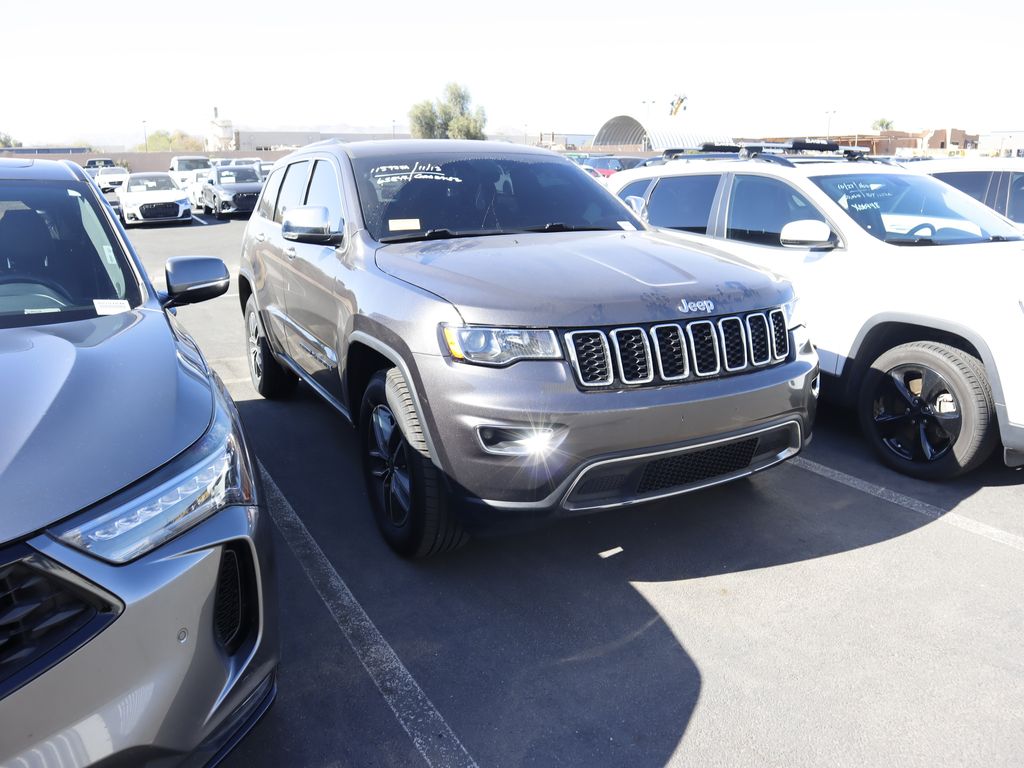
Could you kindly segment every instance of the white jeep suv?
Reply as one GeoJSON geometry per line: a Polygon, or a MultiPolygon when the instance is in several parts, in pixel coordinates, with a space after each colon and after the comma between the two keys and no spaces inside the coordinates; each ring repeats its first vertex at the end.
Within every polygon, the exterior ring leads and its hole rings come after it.
{"type": "Polygon", "coordinates": [[[824,394],[857,408],[862,428],[883,462],[907,474],[926,479],[948,478],[978,467],[1001,441],[1007,466],[1024,466],[1024,360],[1019,343],[1024,332],[1024,244],[1021,233],[1004,218],[946,183],[909,169],[867,159],[814,155],[757,154],[742,159],[672,160],[664,164],[620,172],[608,180],[608,188],[654,225],[695,242],[715,241],[730,252],[791,278],[800,297],[800,311],[819,350],[824,394]]]}

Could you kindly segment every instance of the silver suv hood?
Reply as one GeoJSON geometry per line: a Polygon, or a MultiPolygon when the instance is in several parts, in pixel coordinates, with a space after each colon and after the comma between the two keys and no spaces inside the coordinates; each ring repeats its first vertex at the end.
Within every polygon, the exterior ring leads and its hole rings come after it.
{"type": "Polygon", "coordinates": [[[197,353],[176,337],[162,311],[138,310],[76,322],[0,330],[0,543],[20,538],[81,510],[140,479],[187,448],[204,434],[212,416],[213,394],[204,372],[197,367],[197,353]]]}
{"type": "Polygon", "coordinates": [[[653,232],[571,232],[513,235],[400,243],[383,246],[376,252],[376,263],[384,272],[436,294],[454,305],[467,323],[519,326],[588,327],[665,321],[698,315],[719,315],[779,305],[793,296],[789,283],[773,273],[709,248],[681,245],[678,240],[653,232]],[[679,301],[700,302],[711,299],[713,310],[680,313],[679,301]]]}

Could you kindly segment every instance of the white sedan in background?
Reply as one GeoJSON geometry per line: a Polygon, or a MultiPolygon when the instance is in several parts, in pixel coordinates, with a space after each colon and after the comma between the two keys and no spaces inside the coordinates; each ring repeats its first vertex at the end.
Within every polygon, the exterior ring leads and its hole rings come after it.
{"type": "Polygon", "coordinates": [[[192,224],[192,207],[186,191],[177,186],[170,174],[163,172],[151,172],[149,173],[131,173],[117,193],[121,221],[125,227],[135,224],[178,221],[183,223],[192,224]]]}
{"type": "Polygon", "coordinates": [[[202,196],[203,188],[214,173],[214,168],[209,168],[196,171],[194,176],[187,188],[187,195],[193,210],[201,209],[202,205],[202,196]]]}
{"type": "Polygon", "coordinates": [[[97,184],[103,192],[108,192],[121,187],[126,179],[129,175],[129,171],[125,168],[118,166],[111,167],[101,167],[97,168],[94,178],[97,184]]]}

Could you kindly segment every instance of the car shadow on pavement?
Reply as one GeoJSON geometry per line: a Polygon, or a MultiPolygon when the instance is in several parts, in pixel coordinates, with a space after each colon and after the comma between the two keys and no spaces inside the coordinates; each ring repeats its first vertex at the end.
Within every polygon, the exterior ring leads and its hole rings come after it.
{"type": "MultiPolygon", "coordinates": [[[[716,647],[746,643],[748,616],[730,609],[730,594],[717,577],[823,558],[900,537],[932,522],[927,518],[786,465],[753,478],[653,504],[562,520],[534,532],[476,539],[457,553],[425,561],[405,561],[393,555],[377,534],[362,483],[356,432],[302,386],[289,401],[242,400],[237,404],[256,454],[375,624],[480,765],[527,766],[664,766],[677,752],[703,692],[701,666],[686,646],[700,647],[703,661],[714,657],[716,647]],[[674,585],[670,595],[651,598],[666,583],[674,585]]],[[[316,710],[317,690],[342,683],[331,679],[318,652],[337,660],[339,646],[349,650],[335,627],[310,650],[313,615],[282,600],[283,646],[279,702],[232,757],[227,765],[321,764],[315,760],[344,750],[354,764],[402,764],[409,743],[402,737],[390,747],[384,735],[346,731],[346,712],[316,710]],[[352,738],[366,741],[365,757],[351,757],[352,738]]],[[[308,583],[282,585],[292,594],[312,589],[308,583]]]]}

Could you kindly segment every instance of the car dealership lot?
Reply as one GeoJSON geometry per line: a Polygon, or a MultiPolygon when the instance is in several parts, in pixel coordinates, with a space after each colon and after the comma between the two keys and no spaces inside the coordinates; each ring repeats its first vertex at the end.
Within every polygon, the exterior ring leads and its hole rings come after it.
{"type": "MultiPolygon", "coordinates": [[[[416,563],[395,558],[377,533],[362,484],[355,431],[303,386],[286,402],[263,401],[249,384],[236,285],[225,297],[178,311],[233,395],[264,471],[272,511],[278,526],[282,655],[277,703],[225,763],[232,766],[433,765],[861,765],[1014,764],[1024,746],[1024,660],[1019,639],[1024,629],[1024,475],[1002,467],[997,456],[981,470],[953,483],[930,485],[882,469],[860,440],[852,416],[823,406],[813,446],[796,461],[747,480],[641,508],[572,519],[532,533],[477,541],[453,555],[416,563]]],[[[129,234],[157,284],[168,255],[218,255],[236,275],[244,221],[202,217],[193,226],[138,227],[129,234]]]]}

